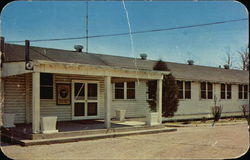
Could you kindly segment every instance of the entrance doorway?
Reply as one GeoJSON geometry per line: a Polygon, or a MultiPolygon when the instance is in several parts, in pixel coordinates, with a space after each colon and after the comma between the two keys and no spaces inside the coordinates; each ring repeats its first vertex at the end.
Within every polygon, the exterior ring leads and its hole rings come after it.
{"type": "Polygon", "coordinates": [[[95,81],[81,81],[75,80],[73,81],[72,82],[72,119],[93,119],[98,118],[99,114],[97,113],[99,112],[98,107],[98,99],[99,83],[95,81]]]}

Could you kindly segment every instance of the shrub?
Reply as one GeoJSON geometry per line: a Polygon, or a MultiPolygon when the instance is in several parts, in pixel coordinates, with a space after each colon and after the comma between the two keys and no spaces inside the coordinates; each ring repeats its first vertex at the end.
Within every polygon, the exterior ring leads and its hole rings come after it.
{"type": "Polygon", "coordinates": [[[223,107],[221,106],[213,106],[212,108],[212,112],[214,120],[213,124],[213,126],[215,122],[216,122],[217,120],[218,122],[221,117],[221,115],[223,107]]]}
{"type": "Polygon", "coordinates": [[[248,119],[248,111],[249,113],[248,109],[248,105],[244,104],[245,105],[241,105],[240,107],[243,114],[243,117],[247,119],[248,119]]]}
{"type": "MultiPolygon", "coordinates": [[[[168,74],[170,75],[164,75],[162,83],[162,112],[163,116],[167,117],[171,117],[175,115],[173,114],[177,111],[179,102],[178,95],[178,87],[176,83],[175,78],[172,74],[168,74]]],[[[151,111],[156,111],[156,99],[157,85],[157,81],[155,80],[151,81],[150,80],[147,84],[148,88],[148,94],[150,94],[152,99],[147,101],[150,107],[151,111]]],[[[167,66],[166,63],[160,60],[155,64],[154,69],[155,70],[166,71],[170,71],[167,66]]]]}

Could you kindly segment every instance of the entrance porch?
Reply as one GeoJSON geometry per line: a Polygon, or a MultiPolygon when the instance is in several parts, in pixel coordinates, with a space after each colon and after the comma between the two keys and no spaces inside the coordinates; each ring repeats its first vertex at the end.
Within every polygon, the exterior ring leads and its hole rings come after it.
{"type": "MultiPolygon", "coordinates": [[[[115,128],[128,125],[124,124],[115,124],[110,120],[113,117],[114,109],[112,105],[115,104],[116,109],[120,109],[121,105],[125,101],[115,100],[113,98],[113,92],[112,83],[118,81],[138,81],[143,80],[144,82],[150,80],[157,80],[157,102],[158,124],[161,124],[161,101],[162,83],[163,75],[169,73],[167,72],[130,69],[91,65],[67,63],[55,62],[39,60],[33,60],[33,70],[27,72],[23,66],[23,71],[18,62],[19,69],[18,73],[9,70],[2,75],[6,77],[15,75],[30,74],[30,81],[26,78],[26,83],[25,98],[26,107],[25,108],[25,123],[32,123],[21,129],[21,130],[33,135],[41,135],[41,118],[45,116],[56,116],[58,117],[56,129],[60,132],[70,131],[83,129],[80,123],[75,123],[79,120],[94,119],[104,119],[99,123],[95,124],[94,128],[99,129],[106,129],[115,128]],[[58,76],[52,85],[52,89],[58,91],[54,87],[62,83],[71,85],[70,88],[72,87],[70,104],[58,105],[55,96],[50,100],[44,100],[40,99],[41,89],[41,74],[46,74],[48,73],[58,76]],[[93,77],[100,82],[89,81],[83,77],[93,77]],[[69,122],[64,124],[63,126],[67,125],[72,127],[65,128],[60,126],[66,118],[69,122]],[[88,86],[92,86],[92,90],[88,91],[88,86]],[[76,122],[71,122],[71,120],[76,120],[76,122]],[[27,86],[30,86],[30,92],[27,86]],[[100,106],[102,106],[102,110],[101,112],[100,106]],[[66,79],[62,76],[68,77],[66,79]]],[[[133,106],[136,110],[137,104],[136,100],[131,101],[127,101],[126,105],[133,103],[133,106]]],[[[144,98],[144,103],[146,103],[146,90],[140,93],[144,98]]],[[[124,90],[134,90],[129,88],[129,84],[126,82],[124,90]]],[[[12,68],[15,68],[16,63],[6,64],[12,68]]],[[[51,86],[45,85],[44,89],[51,86]]],[[[19,126],[20,121],[15,125],[19,126]]],[[[136,112],[141,113],[141,109],[136,112]]],[[[88,123],[92,121],[84,121],[88,123]]]]}

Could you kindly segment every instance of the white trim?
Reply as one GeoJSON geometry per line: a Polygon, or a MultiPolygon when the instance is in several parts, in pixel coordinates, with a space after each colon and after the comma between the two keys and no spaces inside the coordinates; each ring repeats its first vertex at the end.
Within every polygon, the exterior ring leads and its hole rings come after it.
{"type": "Polygon", "coordinates": [[[31,70],[26,70],[25,67],[25,62],[5,62],[4,64],[3,62],[2,75],[1,73],[0,77],[5,77],[17,75],[28,73],[34,72],[31,70]]]}
{"type": "Polygon", "coordinates": [[[47,73],[52,73],[65,74],[65,73],[69,74],[82,75],[103,76],[117,77],[124,78],[130,78],[151,79],[163,79],[163,75],[166,75],[171,73],[167,71],[161,71],[141,70],[131,69],[106,66],[94,65],[85,64],[69,63],[56,62],[40,60],[34,60],[34,71],[37,71],[47,73]]]}

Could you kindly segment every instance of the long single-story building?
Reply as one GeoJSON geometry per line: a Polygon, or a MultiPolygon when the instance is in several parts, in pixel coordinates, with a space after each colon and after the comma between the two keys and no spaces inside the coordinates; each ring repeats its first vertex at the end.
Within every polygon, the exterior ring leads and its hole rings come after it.
{"type": "Polygon", "coordinates": [[[230,116],[241,115],[240,105],[249,104],[249,75],[248,71],[202,66],[191,64],[185,64],[166,62],[170,72],[166,71],[154,71],[153,67],[157,61],[149,60],[145,58],[134,58],[82,52],[80,47],[72,51],[57,49],[34,47],[20,45],[2,43],[1,51],[4,56],[1,71],[1,108],[3,113],[15,113],[15,123],[32,123],[33,133],[40,133],[40,118],[44,116],[57,116],[57,121],[63,121],[85,119],[104,119],[107,127],[110,127],[110,119],[115,117],[115,111],[118,109],[126,110],[126,117],[145,117],[150,110],[148,105],[147,82],[151,80],[157,80],[157,107],[159,123],[162,122],[161,112],[162,88],[162,80],[164,75],[171,72],[176,79],[179,87],[179,97],[180,101],[178,109],[173,118],[194,118],[211,117],[211,108],[214,104],[215,96],[217,100],[217,104],[223,106],[222,116],[230,116]]]}

